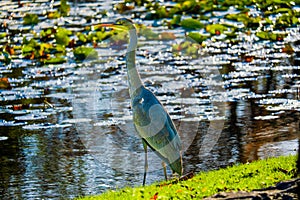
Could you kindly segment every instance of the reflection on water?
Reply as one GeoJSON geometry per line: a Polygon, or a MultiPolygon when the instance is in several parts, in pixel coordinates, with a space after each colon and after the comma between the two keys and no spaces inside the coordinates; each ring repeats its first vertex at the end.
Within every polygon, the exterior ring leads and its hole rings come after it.
{"type": "MultiPolygon", "coordinates": [[[[100,63],[87,62],[81,63],[68,63],[55,66],[39,66],[30,61],[15,59],[10,66],[1,65],[0,77],[9,77],[13,89],[0,91],[0,165],[1,199],[61,199],[100,193],[107,190],[126,186],[141,185],[142,179],[144,156],[141,141],[137,136],[131,122],[131,114],[124,61],[125,45],[114,49],[109,42],[104,41],[110,49],[98,48],[100,63]]],[[[184,173],[211,170],[241,162],[246,162],[277,155],[296,154],[297,138],[299,131],[299,80],[299,52],[290,56],[279,49],[284,46],[284,42],[269,43],[257,42],[256,49],[251,49],[249,38],[241,34],[241,39],[238,44],[230,44],[225,41],[207,43],[207,47],[202,49],[199,58],[191,59],[187,57],[174,58],[170,49],[174,41],[142,41],[138,51],[139,70],[146,86],[155,93],[166,107],[178,128],[183,144],[184,173]],[[248,54],[255,57],[252,63],[243,59],[248,54]]],[[[164,179],[160,160],[153,153],[149,152],[149,174],[147,184],[164,179]]],[[[101,9],[111,9],[111,3],[97,2],[83,5],[77,2],[82,16],[103,12],[101,9]]],[[[175,42],[184,40],[184,30],[175,30],[177,37],[175,42]]],[[[295,37],[295,41],[289,41],[299,50],[295,37]]],[[[162,29],[152,28],[159,33],[162,29]]],[[[3,14],[7,10],[3,5],[3,14]]]]}

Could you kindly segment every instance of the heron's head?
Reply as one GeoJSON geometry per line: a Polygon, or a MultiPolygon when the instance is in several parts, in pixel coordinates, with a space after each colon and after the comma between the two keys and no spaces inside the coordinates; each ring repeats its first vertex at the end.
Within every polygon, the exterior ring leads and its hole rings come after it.
{"type": "Polygon", "coordinates": [[[101,24],[101,26],[108,27],[110,27],[114,29],[121,30],[129,31],[130,30],[135,29],[135,27],[132,21],[126,18],[122,18],[118,19],[115,23],[109,23],[101,24]]]}

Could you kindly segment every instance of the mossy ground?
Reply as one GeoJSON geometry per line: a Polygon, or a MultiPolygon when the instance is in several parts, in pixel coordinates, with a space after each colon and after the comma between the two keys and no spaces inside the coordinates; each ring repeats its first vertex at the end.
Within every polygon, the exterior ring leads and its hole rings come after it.
{"type": "Polygon", "coordinates": [[[268,187],[276,184],[281,181],[290,179],[296,176],[296,156],[285,156],[287,157],[270,158],[265,160],[261,160],[246,164],[240,164],[222,169],[208,172],[203,172],[198,174],[192,178],[184,181],[175,181],[173,180],[166,182],[155,183],[144,187],[129,188],[125,188],[114,191],[109,191],[98,196],[93,196],[78,198],[82,200],[99,199],[123,199],[121,200],[130,199],[193,199],[191,198],[199,199],[212,195],[221,191],[237,191],[241,190],[246,191],[268,187]]]}

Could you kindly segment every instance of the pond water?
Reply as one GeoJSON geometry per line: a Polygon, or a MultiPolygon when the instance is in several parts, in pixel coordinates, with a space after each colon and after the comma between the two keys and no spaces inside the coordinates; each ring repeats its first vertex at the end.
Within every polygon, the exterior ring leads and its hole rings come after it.
{"type": "MultiPolygon", "coordinates": [[[[39,65],[34,60],[24,59],[18,52],[10,64],[0,63],[0,77],[7,77],[12,89],[0,89],[0,140],[1,160],[0,165],[1,199],[62,199],[101,193],[109,189],[142,184],[144,155],[142,144],[135,132],[132,124],[124,55],[126,51],[126,44],[114,44],[108,38],[96,48],[100,60],[76,62],[71,54],[67,55],[68,59],[66,63],[54,65],[39,65]]],[[[170,30],[163,26],[154,26],[150,28],[156,33],[167,32],[177,37],[173,40],[148,40],[141,36],[137,53],[137,67],[146,86],[153,91],[169,112],[177,127],[183,143],[183,153],[184,173],[206,171],[274,156],[296,154],[298,144],[300,103],[299,98],[300,79],[299,66],[300,45],[299,26],[286,30],[289,36],[282,41],[271,42],[258,40],[253,34],[238,33],[238,42],[232,43],[215,36],[206,41],[206,46],[199,48],[197,56],[192,58],[186,55],[174,56],[171,45],[187,40],[184,29],[179,28],[170,30]],[[286,44],[291,44],[295,52],[290,54],[282,50],[286,44]]],[[[131,13],[121,15],[113,11],[113,4],[117,2],[95,1],[81,2],[71,3],[70,17],[62,18],[55,22],[41,17],[42,23],[34,27],[37,33],[44,27],[58,24],[79,31],[83,30],[82,20],[92,16],[96,23],[103,21],[111,21],[121,17],[131,17],[131,13]],[[107,10],[106,17],[101,17],[104,10],[107,10]]],[[[16,2],[2,1],[0,5],[0,20],[10,25],[10,29],[1,31],[13,32],[20,29],[20,34],[13,34],[10,42],[18,44],[24,33],[28,38],[33,37],[27,26],[22,25],[21,15],[25,12],[37,13],[40,17],[46,9],[55,9],[59,1],[20,1],[27,5],[20,8],[16,2]]],[[[160,159],[149,151],[149,170],[147,184],[164,179],[160,159]]],[[[143,21],[136,19],[136,23],[144,23],[149,26],[161,21],[143,21]]],[[[221,12],[215,17],[218,19],[223,16],[221,12]]],[[[141,9],[135,12],[145,12],[141,9]]],[[[7,42],[3,39],[0,44],[7,42]]]]}

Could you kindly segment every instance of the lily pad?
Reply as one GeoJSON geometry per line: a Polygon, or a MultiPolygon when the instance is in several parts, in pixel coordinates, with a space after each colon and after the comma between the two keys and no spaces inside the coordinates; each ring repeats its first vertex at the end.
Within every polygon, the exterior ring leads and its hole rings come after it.
{"type": "Polygon", "coordinates": [[[192,0],[186,0],[188,1],[184,1],[181,5],[180,8],[181,6],[181,11],[186,12],[192,10],[196,5],[196,1],[192,0]]]}
{"type": "Polygon", "coordinates": [[[169,24],[174,27],[180,26],[181,16],[182,15],[174,15],[172,19],[170,20],[169,24]]]}
{"type": "Polygon", "coordinates": [[[59,10],[61,14],[61,16],[67,16],[70,10],[70,6],[67,4],[67,0],[61,0],[60,3],[60,9],[59,10]]]}
{"type": "Polygon", "coordinates": [[[194,41],[195,41],[200,44],[207,39],[207,36],[205,36],[195,32],[191,32],[187,34],[187,37],[194,41]]]}
{"type": "Polygon", "coordinates": [[[45,30],[42,30],[40,33],[40,39],[44,41],[51,40],[53,35],[54,35],[55,30],[51,28],[45,30]]]}
{"type": "Polygon", "coordinates": [[[195,30],[196,29],[200,29],[204,28],[204,24],[203,24],[198,20],[191,18],[187,19],[185,19],[180,22],[181,27],[185,29],[195,30]]]}
{"type": "Polygon", "coordinates": [[[48,19],[56,19],[62,16],[61,15],[58,11],[53,11],[55,12],[48,12],[47,15],[48,19]]]}
{"type": "Polygon", "coordinates": [[[7,35],[7,33],[0,33],[0,39],[2,39],[6,37],[7,35]]]}
{"type": "Polygon", "coordinates": [[[23,23],[25,25],[34,25],[38,24],[39,20],[38,16],[35,14],[31,14],[29,13],[25,15],[23,19],[24,20],[23,23]]]}
{"type": "Polygon", "coordinates": [[[75,52],[73,52],[76,59],[77,60],[78,60],[82,61],[86,59],[89,60],[93,60],[98,59],[98,54],[96,50],[94,48],[90,47],[78,47],[73,51],[75,52]]]}
{"type": "Polygon", "coordinates": [[[268,40],[279,41],[283,40],[284,36],[283,34],[278,34],[270,32],[260,31],[261,32],[257,32],[256,35],[258,37],[261,39],[268,40]]]}
{"type": "Polygon", "coordinates": [[[65,60],[67,59],[60,57],[55,57],[53,58],[47,59],[42,62],[45,64],[61,64],[67,61],[65,60]]]}
{"type": "Polygon", "coordinates": [[[72,33],[72,31],[66,29],[61,27],[59,27],[56,31],[55,37],[57,44],[63,45],[67,46],[69,44],[70,40],[69,35],[73,34],[72,33]]]}
{"type": "Polygon", "coordinates": [[[191,41],[185,41],[181,43],[173,45],[172,48],[173,53],[177,56],[183,56],[181,55],[189,56],[193,58],[196,58],[198,55],[199,57],[198,52],[201,47],[199,44],[191,41]]]}
{"type": "Polygon", "coordinates": [[[228,27],[225,26],[221,24],[210,24],[212,25],[207,25],[206,27],[206,31],[212,34],[219,35],[225,31],[228,30],[228,27]]]}

